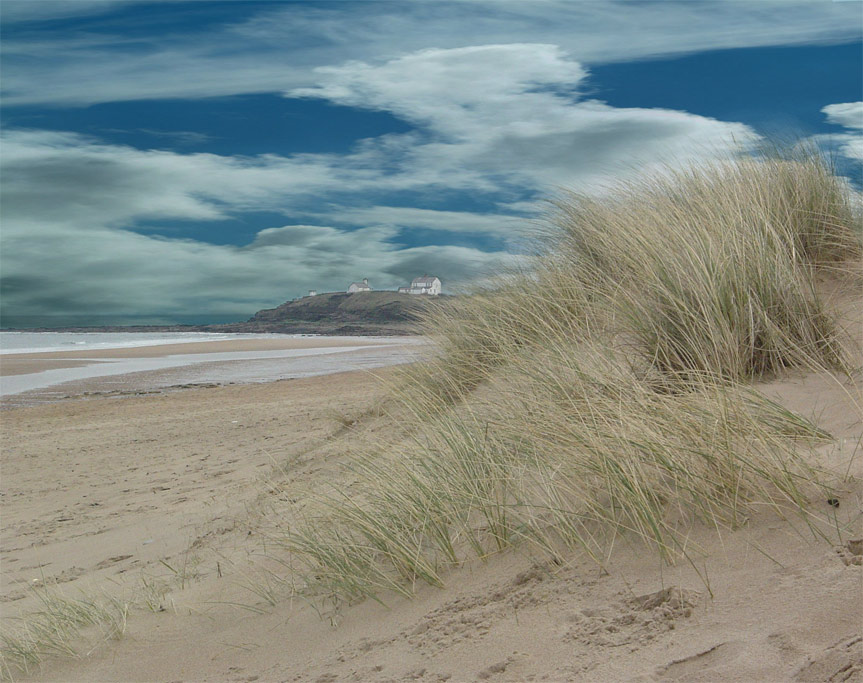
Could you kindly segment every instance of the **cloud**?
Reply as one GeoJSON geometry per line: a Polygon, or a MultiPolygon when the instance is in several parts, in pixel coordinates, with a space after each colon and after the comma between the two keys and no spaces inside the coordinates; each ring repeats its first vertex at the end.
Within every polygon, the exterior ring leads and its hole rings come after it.
{"type": "Polygon", "coordinates": [[[228,217],[235,210],[273,210],[289,205],[291,199],[329,191],[337,191],[346,186],[362,189],[379,180],[380,174],[376,168],[366,168],[362,154],[346,159],[322,155],[231,157],[205,153],[179,154],[168,151],[143,150],[117,145],[109,145],[80,134],[48,131],[12,130],[2,135],[5,207],[11,213],[45,221],[85,220],[110,226],[135,221],[169,218],[185,220],[210,220],[228,217]],[[45,194],[50,188],[52,201],[46,203],[45,194]]]}
{"type": "Polygon", "coordinates": [[[290,225],[262,230],[246,245],[217,245],[201,240],[164,238],[135,232],[149,220],[205,222],[267,207],[283,207],[295,196],[341,184],[337,170],[330,169],[326,159],[292,159],[270,156],[240,159],[213,155],[140,151],[71,134],[34,131],[6,131],[3,137],[4,160],[2,316],[5,325],[57,314],[65,321],[79,318],[144,316],[170,320],[188,320],[189,313],[243,319],[263,307],[276,305],[311,288],[326,291],[343,290],[350,281],[367,276],[377,288],[395,288],[420,272],[435,272],[448,283],[463,282],[513,258],[507,253],[446,246],[403,248],[394,241],[398,227],[381,225],[345,230],[325,225],[290,225]]]}
{"type": "Polygon", "coordinates": [[[820,110],[827,115],[827,120],[831,123],[839,125],[848,128],[863,129],[863,101],[859,102],[832,104],[825,107],[820,110]]]}
{"type": "Polygon", "coordinates": [[[815,136],[819,143],[834,147],[842,156],[858,161],[863,161],[863,120],[863,102],[829,104],[820,110],[826,114],[828,122],[850,129],[855,132],[825,136],[815,136]]]}
{"type": "Polygon", "coordinates": [[[91,14],[101,14],[112,10],[122,3],[129,5],[129,0],[4,0],[2,7],[2,19],[5,24],[19,22],[52,20],[91,14]]]}
{"type": "Polygon", "coordinates": [[[135,312],[181,316],[191,311],[241,317],[312,288],[336,291],[358,277],[368,277],[376,288],[394,288],[421,272],[434,272],[448,285],[460,287],[518,258],[502,251],[451,245],[455,233],[497,237],[487,244],[515,243],[535,200],[558,184],[574,185],[583,190],[602,187],[609,179],[655,164],[728,154],[756,136],[745,126],[674,111],[614,108],[579,96],[586,69],[558,46],[543,44],[509,44],[444,50],[430,49],[375,63],[353,61],[314,72],[319,85],[289,90],[288,97],[320,97],[341,104],[390,111],[416,124],[413,132],[364,140],[347,154],[264,155],[248,157],[135,149],[72,133],[13,129],[3,133],[4,316],[60,311],[81,314],[135,312]],[[232,246],[207,243],[206,224],[264,210],[315,219],[261,230],[248,244],[232,246]],[[171,239],[144,234],[149,221],[195,223],[201,239],[171,239]],[[485,214],[432,208],[440,197],[489,207],[485,214]],[[425,246],[404,248],[411,229],[433,231],[425,246]]]}
{"type": "Polygon", "coordinates": [[[347,208],[325,214],[329,218],[352,225],[372,225],[395,226],[406,229],[417,228],[431,229],[436,231],[460,233],[464,232],[506,234],[519,230],[524,221],[524,217],[517,215],[475,213],[459,211],[433,210],[412,207],[378,206],[361,208],[347,208]]]}
{"type": "MultiPolygon", "coordinates": [[[[445,50],[427,49],[378,64],[354,61],[338,67],[317,68],[318,86],[288,90],[286,97],[320,97],[338,104],[388,111],[421,127],[428,135],[402,150],[404,175],[427,183],[444,184],[447,177],[479,187],[496,178],[498,190],[508,187],[544,187],[573,184],[585,188],[644,165],[657,162],[680,163],[691,159],[723,154],[758,139],[749,127],[676,111],[653,109],[617,109],[595,101],[579,101],[579,87],[588,72],[559,46],[545,44],[507,44],[445,50]]],[[[402,139],[393,135],[390,153],[402,139]]]]}
{"type": "Polygon", "coordinates": [[[387,110],[411,122],[428,126],[445,135],[460,139],[481,135],[491,127],[498,131],[504,125],[529,128],[539,111],[535,107],[545,104],[554,105],[558,99],[553,93],[540,91],[542,87],[561,86],[573,89],[586,75],[584,68],[555,45],[537,44],[476,45],[464,48],[421,50],[376,66],[362,62],[353,62],[337,67],[322,67],[315,70],[320,86],[290,90],[289,97],[318,97],[348,106],[387,110]],[[517,106],[515,111],[501,111],[501,106],[517,106]]]}
{"type": "Polygon", "coordinates": [[[4,264],[4,279],[3,324],[14,325],[16,319],[57,314],[67,317],[140,316],[186,321],[192,313],[243,319],[263,307],[274,306],[313,287],[321,291],[343,291],[350,281],[367,276],[375,288],[396,288],[422,272],[436,272],[446,283],[465,282],[489,268],[514,260],[506,253],[487,253],[463,247],[427,247],[400,249],[387,241],[388,232],[372,228],[348,232],[324,226],[286,226],[263,231],[253,243],[244,247],[213,245],[197,241],[156,238],[121,230],[104,230],[78,225],[73,232],[40,230],[38,242],[25,229],[4,237],[4,248],[15,252],[16,258],[4,264]]]}
{"type": "MultiPolygon", "coordinates": [[[[8,30],[3,45],[7,67],[3,73],[6,105],[33,103],[75,104],[153,98],[192,98],[279,91],[315,85],[313,68],[355,60],[390,59],[424,49],[458,49],[490,44],[547,43],[558,45],[580,63],[602,63],[727,48],[835,42],[860,38],[859,10],[854,3],[816,3],[809,0],[762,0],[757,3],[703,2],[635,3],[624,0],[576,2],[569,0],[472,0],[410,3],[364,2],[323,4],[237,3],[238,19],[214,21],[209,14],[217,3],[184,4],[185,23],[169,31],[159,8],[148,2],[148,12],[139,14],[135,41],[130,42],[101,23],[96,30],[79,29],[74,35],[58,25],[55,31],[8,30]]],[[[102,10],[102,3],[88,1],[50,4],[54,12],[102,10]]],[[[14,3],[14,12],[38,14],[40,2],[14,3]]]]}
{"type": "Polygon", "coordinates": [[[158,139],[168,141],[180,146],[202,145],[213,140],[212,136],[207,134],[193,131],[172,131],[143,128],[132,129],[112,128],[104,128],[100,131],[108,133],[133,134],[144,135],[158,139]]]}

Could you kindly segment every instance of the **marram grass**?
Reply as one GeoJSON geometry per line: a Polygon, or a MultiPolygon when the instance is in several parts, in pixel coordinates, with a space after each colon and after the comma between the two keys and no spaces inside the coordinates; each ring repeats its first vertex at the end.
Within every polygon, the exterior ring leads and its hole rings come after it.
{"type": "Polygon", "coordinates": [[[536,268],[430,314],[425,327],[438,344],[438,356],[408,369],[394,392],[402,427],[407,423],[413,436],[406,441],[379,444],[369,456],[355,461],[355,479],[348,488],[319,492],[276,540],[291,553],[291,563],[313,594],[338,601],[410,592],[415,581],[441,586],[448,567],[518,544],[558,559],[577,548],[602,563],[616,538],[641,539],[668,561],[687,553],[687,529],[695,520],[717,528],[735,528],[764,506],[807,518],[807,501],[820,487],[821,474],[810,466],[807,451],[830,436],[753,390],[749,380],[773,377],[789,367],[848,371],[849,359],[834,322],[816,292],[815,275],[861,257],[860,236],[847,189],[818,156],[790,159],[743,159],[661,174],[623,185],[600,198],[565,194],[555,202],[536,268]]]}
{"type": "Polygon", "coordinates": [[[567,549],[581,548],[601,563],[612,537],[627,533],[648,541],[664,559],[672,560],[683,548],[687,524],[694,520],[725,528],[739,527],[758,506],[768,505],[779,512],[803,509],[819,478],[799,449],[829,438],[812,425],[749,389],[708,379],[692,380],[688,392],[658,392],[606,349],[592,345],[575,348],[564,345],[514,360],[486,386],[485,395],[423,422],[409,447],[356,463],[358,479],[349,491],[319,492],[304,521],[279,541],[294,554],[295,565],[320,594],[337,599],[354,599],[387,592],[409,593],[415,581],[441,586],[446,569],[473,556],[483,557],[520,542],[543,554],[560,559],[567,549]]]}

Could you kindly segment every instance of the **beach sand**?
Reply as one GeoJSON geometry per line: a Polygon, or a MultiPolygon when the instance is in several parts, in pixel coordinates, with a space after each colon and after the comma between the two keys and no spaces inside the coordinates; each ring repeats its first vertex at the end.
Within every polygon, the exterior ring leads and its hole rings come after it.
{"type": "Polygon", "coordinates": [[[95,361],[149,358],[160,358],[172,355],[206,354],[232,352],[276,351],[298,349],[319,349],[350,346],[382,345],[388,342],[377,338],[365,339],[354,337],[328,337],[324,338],[284,336],[280,338],[247,339],[181,343],[110,349],[98,349],[27,353],[12,353],[0,355],[0,377],[39,372],[44,370],[77,367],[95,361]]]}
{"type": "Polygon", "coordinates": [[[388,426],[376,407],[393,368],[240,386],[215,386],[149,396],[64,401],[4,411],[2,466],[2,610],[5,618],[38,607],[32,585],[53,584],[66,596],[106,593],[140,598],[158,584],[166,588],[152,609],[132,608],[121,639],[104,641],[97,628],[88,630],[84,659],[52,657],[20,680],[67,681],[564,681],[699,681],[860,680],[863,675],[861,552],[850,541],[861,537],[863,455],[857,390],[821,374],[795,372],[761,389],[833,432],[838,441],[818,452],[819,464],[832,471],[838,508],[823,500],[812,500],[813,511],[853,530],[838,540],[827,524],[828,541],[815,535],[799,520],[783,520],[769,513],[756,515],[738,530],[719,533],[695,526],[690,535],[696,562],[662,566],[654,551],[621,539],[607,560],[607,573],[575,552],[568,564],[535,563],[524,551],[512,551],[453,569],[443,590],[419,585],[414,600],[384,595],[386,607],[370,601],[319,613],[281,584],[278,602],[267,599],[279,576],[287,575],[265,536],[271,483],[288,471],[293,481],[314,490],[315,483],[343,478],[344,453],[388,426]]]}
{"type": "Polygon", "coordinates": [[[276,379],[298,378],[349,370],[371,369],[416,360],[425,345],[422,339],[415,337],[283,337],[181,343],[125,348],[58,351],[35,353],[9,353],[0,355],[0,406],[4,409],[48,403],[63,399],[150,395],[197,387],[267,382],[276,379]]]}

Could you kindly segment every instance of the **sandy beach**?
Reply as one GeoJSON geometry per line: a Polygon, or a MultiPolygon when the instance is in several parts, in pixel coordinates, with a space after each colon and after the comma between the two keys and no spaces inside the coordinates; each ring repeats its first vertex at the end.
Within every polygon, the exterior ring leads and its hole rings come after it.
{"type": "Polygon", "coordinates": [[[11,353],[0,355],[0,376],[19,374],[40,370],[42,362],[81,362],[91,359],[121,359],[159,357],[181,354],[201,354],[231,352],[239,352],[329,348],[348,346],[380,345],[388,343],[380,338],[334,337],[307,337],[285,336],[280,338],[276,337],[167,344],[107,349],[57,351],[26,353],[11,353]]]}
{"type": "Polygon", "coordinates": [[[0,683],[863,683],[863,0],[0,0],[0,186],[0,683]]]}
{"type": "Polygon", "coordinates": [[[226,340],[127,347],[0,354],[0,404],[4,407],[35,404],[80,396],[130,395],[156,392],[199,385],[247,383],[332,373],[347,369],[372,368],[412,360],[423,342],[417,338],[395,337],[303,337],[286,335],[226,340]]]}
{"type": "MultiPolygon", "coordinates": [[[[537,562],[520,550],[467,564],[449,574],[445,590],[422,586],[413,600],[384,595],[385,607],[370,601],[321,614],[275,581],[282,559],[266,545],[273,484],[289,472],[292,481],[307,486],[346,477],[343,454],[372,439],[386,424],[377,407],[393,368],[374,373],[353,372],[243,386],[216,386],[154,395],[63,401],[3,412],[2,559],[2,609],[5,618],[35,610],[41,585],[68,597],[110,594],[130,601],[121,639],[108,638],[97,626],[84,630],[86,658],[48,657],[28,674],[16,672],[15,679],[54,681],[229,681],[707,680],[860,680],[860,557],[851,546],[813,536],[801,522],[762,514],[740,529],[722,534],[695,526],[690,540],[705,549],[696,565],[662,566],[653,554],[637,544],[618,543],[607,562],[608,574],[577,554],[564,566],[537,562]]],[[[848,390],[827,376],[798,373],[766,388],[772,397],[819,420],[838,440],[821,453],[841,492],[839,508],[813,500],[815,511],[859,532],[861,507],[859,443],[861,425],[848,390]]]]}
{"type": "MultiPolygon", "coordinates": [[[[686,527],[686,554],[667,564],[642,541],[620,536],[599,564],[575,550],[557,562],[535,555],[527,544],[445,569],[443,588],[416,583],[412,600],[383,590],[380,601],[335,602],[304,597],[278,538],[297,523],[305,499],[328,485],[350,493],[355,482],[354,457],[412,437],[389,393],[400,369],[389,367],[255,383],[153,386],[153,373],[130,373],[124,389],[106,389],[100,378],[62,387],[70,398],[9,406],[2,412],[2,578],[0,604],[6,627],[38,623],[38,612],[64,614],[69,605],[109,605],[109,610],[41,654],[25,672],[4,661],[7,678],[42,681],[607,681],[863,681],[863,634],[860,605],[863,597],[863,462],[860,378],[795,369],[753,388],[833,435],[809,455],[827,488],[810,494],[807,518],[755,509],[732,530],[695,522],[686,527]]],[[[863,328],[857,280],[823,283],[824,294],[847,333],[863,328]]],[[[309,350],[321,339],[204,344],[203,353],[309,350]]],[[[190,351],[190,346],[98,351],[135,359],[190,351]]],[[[19,363],[87,362],[93,351],[18,358],[19,363]]],[[[345,360],[348,352],[320,356],[345,360]]],[[[381,343],[381,354],[398,348],[381,343]]]]}

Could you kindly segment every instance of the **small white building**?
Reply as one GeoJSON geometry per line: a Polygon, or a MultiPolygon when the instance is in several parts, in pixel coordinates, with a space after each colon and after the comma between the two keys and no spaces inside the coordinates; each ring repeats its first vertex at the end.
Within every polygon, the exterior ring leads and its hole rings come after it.
{"type": "Polygon", "coordinates": [[[347,293],[366,292],[371,291],[371,288],[368,283],[368,279],[364,278],[361,282],[355,282],[351,283],[347,290],[347,293]]]}
{"type": "Polygon", "coordinates": [[[408,286],[403,286],[398,288],[398,293],[405,294],[409,294],[411,288],[408,286]]]}
{"type": "Polygon", "coordinates": [[[311,297],[315,296],[317,295],[317,291],[315,290],[309,290],[308,296],[311,297]]]}
{"type": "Polygon", "coordinates": [[[435,296],[440,294],[442,284],[439,278],[435,276],[424,275],[424,276],[416,278],[412,281],[408,293],[418,295],[431,295],[435,296]]]}

